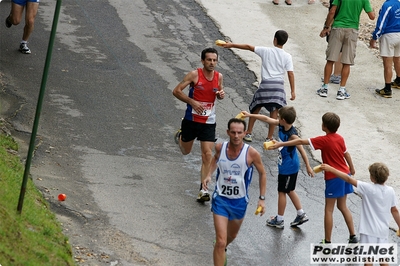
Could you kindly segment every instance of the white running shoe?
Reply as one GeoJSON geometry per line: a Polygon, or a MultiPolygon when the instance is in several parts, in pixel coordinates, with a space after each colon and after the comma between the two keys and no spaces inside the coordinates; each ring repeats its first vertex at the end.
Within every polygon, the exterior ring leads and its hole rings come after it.
{"type": "Polygon", "coordinates": [[[21,53],[26,54],[30,54],[31,52],[31,51],[27,45],[27,43],[21,43],[19,49],[21,52],[21,53]]]}
{"type": "Polygon", "coordinates": [[[327,86],[326,88],[323,84],[320,89],[318,89],[316,93],[320,96],[323,97],[327,97],[328,91],[327,86]]]}

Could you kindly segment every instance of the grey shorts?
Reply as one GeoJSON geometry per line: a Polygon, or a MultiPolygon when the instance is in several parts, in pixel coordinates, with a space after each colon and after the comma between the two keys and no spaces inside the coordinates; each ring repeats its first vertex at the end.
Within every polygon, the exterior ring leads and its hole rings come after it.
{"type": "Polygon", "coordinates": [[[332,61],[336,62],[339,58],[340,52],[342,52],[341,63],[345,64],[354,65],[354,61],[356,54],[356,50],[358,38],[358,30],[350,28],[332,28],[331,33],[330,31],[328,46],[326,52],[326,61],[332,61]]]}

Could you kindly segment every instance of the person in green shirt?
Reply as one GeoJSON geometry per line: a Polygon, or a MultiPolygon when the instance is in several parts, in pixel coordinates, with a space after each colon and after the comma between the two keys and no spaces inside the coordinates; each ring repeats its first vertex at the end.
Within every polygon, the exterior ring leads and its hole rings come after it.
{"type": "Polygon", "coordinates": [[[334,62],[339,58],[340,51],[342,53],[341,60],[342,66],[340,86],[337,94],[336,99],[340,100],[349,99],[350,95],[346,89],[346,83],[350,73],[350,66],[354,64],[354,60],[356,53],[360,15],[363,10],[367,13],[369,19],[374,20],[375,18],[375,13],[369,0],[333,0],[332,7],[328,14],[323,28],[319,36],[323,38],[329,35],[328,46],[326,52],[326,62],[324,70],[324,80],[321,88],[317,90],[317,94],[322,97],[327,97],[328,93],[328,85],[334,62]]]}

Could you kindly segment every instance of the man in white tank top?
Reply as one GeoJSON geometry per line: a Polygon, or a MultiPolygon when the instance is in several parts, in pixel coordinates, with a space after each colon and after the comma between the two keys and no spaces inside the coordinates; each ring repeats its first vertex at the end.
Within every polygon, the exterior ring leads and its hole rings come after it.
{"type": "Polygon", "coordinates": [[[208,184],[211,180],[211,176],[218,168],[216,179],[216,184],[212,199],[211,211],[213,212],[213,217],[216,234],[216,240],[213,255],[214,264],[219,266],[226,265],[226,248],[236,237],[243,222],[249,200],[248,189],[252,179],[253,165],[256,167],[259,175],[259,190],[260,194],[257,207],[261,207],[261,216],[265,213],[266,173],[259,153],[252,147],[243,142],[243,138],[246,133],[246,121],[232,117],[228,123],[227,133],[230,141],[222,143],[217,143],[215,147],[215,154],[211,163],[211,169],[203,183],[203,188],[208,189],[208,184]]]}

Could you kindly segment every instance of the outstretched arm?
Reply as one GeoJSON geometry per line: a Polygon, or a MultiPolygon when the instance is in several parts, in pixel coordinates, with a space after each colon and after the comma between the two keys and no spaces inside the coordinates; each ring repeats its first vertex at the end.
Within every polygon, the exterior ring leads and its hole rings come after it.
{"type": "Polygon", "coordinates": [[[309,145],[309,143],[308,139],[302,139],[298,138],[300,139],[296,139],[284,142],[275,142],[275,144],[274,145],[269,148],[271,149],[276,149],[285,146],[290,146],[305,145],[309,145]]]}
{"type": "Polygon", "coordinates": [[[269,124],[275,125],[279,125],[279,120],[275,119],[273,119],[265,115],[257,114],[253,114],[247,112],[247,111],[243,111],[241,112],[244,118],[248,117],[252,117],[264,122],[268,123],[269,124]]]}
{"type": "Polygon", "coordinates": [[[228,42],[225,44],[220,45],[225,48],[235,48],[244,50],[248,50],[254,52],[255,48],[256,47],[248,44],[237,44],[228,42]]]}
{"type": "Polygon", "coordinates": [[[334,175],[351,184],[352,185],[357,187],[357,180],[348,175],[348,174],[338,170],[334,168],[327,164],[322,164],[321,167],[322,170],[333,173],[334,175]]]}

